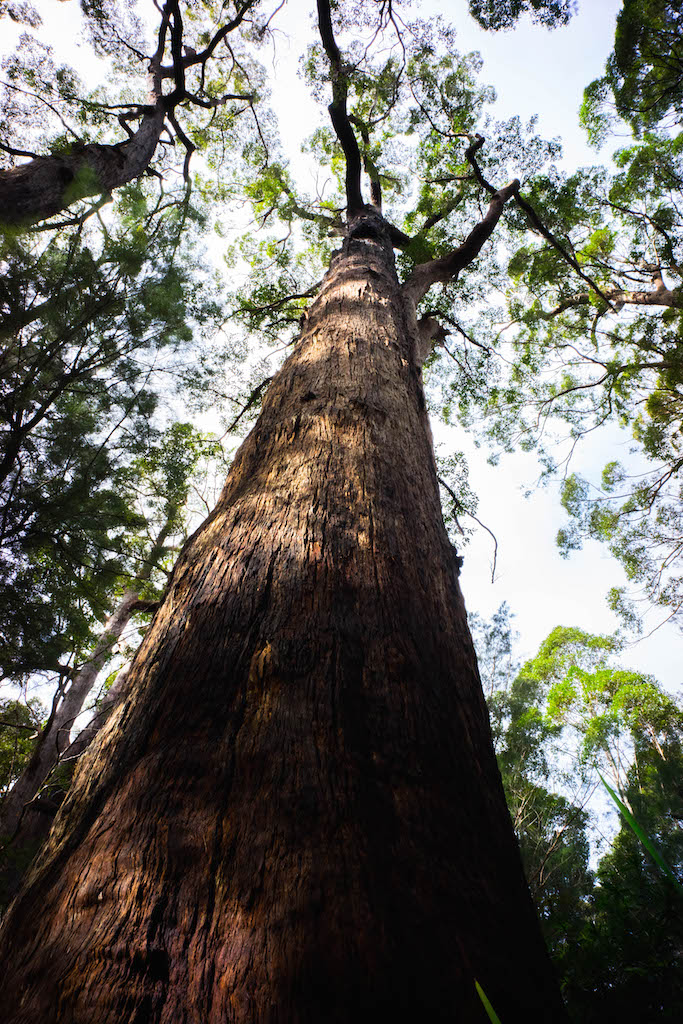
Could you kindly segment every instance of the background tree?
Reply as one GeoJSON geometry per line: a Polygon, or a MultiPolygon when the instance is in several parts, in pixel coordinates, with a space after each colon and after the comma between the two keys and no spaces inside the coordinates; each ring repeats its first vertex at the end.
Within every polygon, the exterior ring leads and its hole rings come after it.
{"type": "Polygon", "coordinates": [[[11,787],[29,758],[34,740],[41,725],[44,710],[38,699],[34,698],[28,702],[3,699],[0,708],[0,796],[4,797],[11,787]]]}
{"type": "Polygon", "coordinates": [[[675,129],[680,125],[683,76],[683,37],[677,5],[666,0],[649,0],[641,4],[625,0],[617,19],[614,49],[607,62],[604,75],[587,87],[583,114],[584,122],[595,139],[605,137],[615,119],[619,118],[629,124],[637,138],[646,129],[668,128],[675,129]]]}
{"type": "Polygon", "coordinates": [[[471,14],[484,29],[495,31],[511,29],[522,15],[528,14],[533,21],[552,27],[567,23],[575,11],[575,4],[570,0],[472,0],[470,7],[471,14]]]}
{"type": "Polygon", "coordinates": [[[106,718],[123,694],[125,681],[123,671],[108,690],[105,699],[97,701],[94,717],[83,736],[71,738],[78,718],[95,688],[102,669],[109,663],[134,616],[154,611],[168,574],[169,541],[183,533],[188,494],[198,462],[212,445],[188,424],[173,424],[160,438],[156,449],[132,465],[128,473],[130,485],[135,486],[144,530],[137,530],[135,575],[111,582],[114,605],[93,648],[82,661],[76,661],[68,678],[60,681],[48,715],[33,744],[23,743],[17,754],[13,783],[0,804],[0,839],[5,870],[0,873],[2,880],[2,898],[6,902],[18,888],[22,868],[46,836],[73,769],[75,760],[90,743],[106,718]],[[47,799],[40,794],[49,781],[51,791],[47,799]]]}
{"type": "MultiPolygon", "coordinates": [[[[680,895],[625,821],[619,821],[611,839],[606,839],[597,769],[608,772],[647,835],[678,877],[682,876],[680,757],[682,713],[680,703],[663,692],[654,679],[619,665],[622,643],[615,637],[595,636],[575,628],[557,627],[542,644],[537,654],[510,678],[507,672],[497,675],[501,685],[489,695],[498,759],[526,873],[571,1019],[578,1022],[617,1019],[636,1022],[678,1018],[683,1006],[680,987],[680,895]]],[[[490,652],[504,652],[504,660],[514,656],[509,611],[502,607],[490,621],[476,620],[474,635],[484,665],[497,662],[490,652]]]]}
{"type": "MultiPolygon", "coordinates": [[[[634,471],[613,460],[605,467],[601,490],[570,474],[563,486],[563,502],[572,519],[559,538],[564,552],[580,547],[584,536],[604,540],[648,601],[676,616],[681,599],[678,559],[680,548],[680,459],[678,431],[681,369],[679,357],[680,295],[671,282],[679,279],[680,219],[677,212],[682,178],[677,144],[663,137],[650,137],[618,154],[623,169],[609,180],[603,172],[586,172],[540,185],[547,217],[554,208],[566,234],[566,243],[600,287],[606,302],[595,292],[577,292],[551,247],[526,246],[518,251],[511,264],[512,270],[532,286],[517,293],[510,306],[516,332],[505,345],[514,362],[509,384],[494,396],[499,411],[496,423],[507,422],[509,439],[520,429],[527,438],[538,437],[552,416],[566,421],[573,444],[608,422],[629,428],[641,460],[634,471]]],[[[613,594],[613,606],[629,611],[623,594],[613,594]]]]}
{"type": "Polygon", "coordinates": [[[593,891],[593,875],[589,867],[591,815],[587,805],[594,785],[587,784],[580,760],[574,751],[569,756],[562,727],[548,715],[548,683],[530,668],[533,662],[521,667],[514,656],[517,637],[512,630],[510,610],[504,604],[488,622],[476,617],[473,632],[479,662],[483,666],[487,701],[491,717],[496,752],[512,822],[519,842],[524,868],[550,952],[561,966],[560,979],[565,971],[563,956],[577,942],[586,921],[587,902],[593,891]]]}
{"type": "Polygon", "coordinates": [[[144,520],[136,511],[130,487],[130,466],[159,442],[159,431],[152,418],[180,385],[186,402],[218,372],[209,358],[193,368],[189,356],[194,331],[207,339],[219,321],[220,307],[193,251],[197,215],[183,202],[158,210],[137,186],[121,197],[118,220],[97,229],[84,224],[53,234],[5,235],[0,256],[5,273],[0,291],[0,328],[6,341],[0,363],[0,612],[4,641],[0,659],[3,675],[18,681],[37,671],[69,675],[75,662],[63,660],[66,653],[81,663],[109,611],[117,580],[127,573],[135,577],[137,553],[131,539],[144,520]],[[18,590],[24,595],[20,605],[14,597],[18,590]]]}
{"type": "Polygon", "coordinates": [[[594,1021],[615,1018],[634,1022],[678,1019],[683,1005],[680,983],[680,894],[655,863],[626,822],[621,821],[612,842],[606,846],[597,817],[594,793],[598,768],[609,775],[646,834],[680,879],[682,850],[680,773],[682,712],[679,701],[672,700],[651,677],[621,667],[615,660],[622,646],[616,638],[590,635],[576,628],[558,627],[547,637],[535,657],[526,663],[512,685],[492,696],[500,721],[498,752],[507,797],[520,844],[526,872],[572,1019],[594,1021]],[[589,840],[597,863],[595,874],[587,868],[589,840]]]}
{"type": "Polygon", "coordinates": [[[683,599],[679,566],[681,535],[680,421],[681,241],[681,138],[677,131],[681,92],[680,64],[681,36],[677,7],[659,1],[642,5],[626,3],[618,18],[615,45],[604,76],[587,89],[582,120],[594,142],[605,141],[613,129],[623,136],[625,124],[615,122],[614,108],[636,137],[615,154],[616,170],[584,169],[568,176],[552,167],[528,183],[526,193],[535,209],[544,211],[541,228],[519,209],[508,220],[509,228],[528,231],[523,241],[513,233],[507,308],[484,322],[458,325],[487,356],[489,372],[486,392],[473,385],[452,407],[467,421],[485,413],[484,431],[499,448],[537,447],[549,473],[558,468],[553,450],[560,421],[567,428],[562,499],[571,519],[558,538],[565,555],[590,537],[605,542],[624,568],[630,584],[609,594],[610,604],[631,627],[640,628],[643,611],[654,605],[676,619],[683,599]],[[579,441],[608,423],[627,429],[634,437],[628,466],[610,459],[600,487],[568,472],[566,466],[579,441]],[[580,265],[586,286],[577,281],[576,264],[580,265]]]}

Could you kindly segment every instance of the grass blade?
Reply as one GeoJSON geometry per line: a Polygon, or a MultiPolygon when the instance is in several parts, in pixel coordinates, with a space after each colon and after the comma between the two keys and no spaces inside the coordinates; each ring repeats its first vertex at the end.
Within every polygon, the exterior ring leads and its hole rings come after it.
{"type": "Polygon", "coordinates": [[[605,780],[599,772],[598,774],[603,784],[623,817],[641,843],[665,875],[672,881],[679,892],[683,896],[683,887],[652,842],[635,819],[629,810],[616,793],[605,780]]]}
{"type": "Polygon", "coordinates": [[[483,990],[475,978],[475,987],[488,1016],[492,1024],[501,1024],[500,1020],[483,990]]]}

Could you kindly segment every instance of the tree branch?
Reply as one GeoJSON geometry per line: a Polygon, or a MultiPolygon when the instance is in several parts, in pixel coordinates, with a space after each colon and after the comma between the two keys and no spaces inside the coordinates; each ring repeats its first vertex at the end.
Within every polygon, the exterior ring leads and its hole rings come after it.
{"type": "Polygon", "coordinates": [[[361,189],[361,158],[357,140],[352,127],[347,110],[348,81],[342,58],[334,37],[329,0],[317,0],[319,28],[322,43],[330,64],[333,101],[328,107],[332,124],[344,154],[346,163],[345,186],[348,214],[349,218],[365,210],[361,189]]]}
{"type": "MultiPolygon", "coordinates": [[[[578,263],[542,222],[531,205],[517,192],[515,196],[515,201],[525,214],[532,228],[543,236],[575,271],[603,300],[608,307],[612,308],[609,300],[594,281],[585,274],[578,263]]],[[[495,192],[495,187],[485,179],[477,162],[475,154],[483,146],[485,139],[480,134],[476,134],[474,141],[466,150],[465,155],[473,170],[476,179],[485,189],[491,193],[495,192]]]]}
{"type": "Polygon", "coordinates": [[[35,725],[27,725],[15,722],[9,719],[0,718],[0,726],[12,728],[20,730],[28,731],[36,735],[40,732],[40,727],[35,725]]]}
{"type": "MultiPolygon", "coordinates": [[[[239,26],[250,9],[256,4],[259,0],[246,0],[233,19],[216,32],[205,49],[198,53],[181,56],[181,60],[185,69],[198,64],[205,65],[207,60],[212,56],[215,50],[228,34],[233,31],[239,26]]],[[[175,65],[159,67],[160,73],[163,78],[176,78],[175,65]]]]}
{"type": "Polygon", "coordinates": [[[363,167],[370,182],[371,196],[371,203],[377,210],[381,212],[382,206],[382,193],[379,172],[370,155],[370,140],[368,127],[361,119],[353,115],[349,115],[349,121],[358,128],[363,142],[363,167]]]}
{"type": "MultiPolygon", "coordinates": [[[[619,288],[611,288],[605,292],[609,307],[614,312],[618,312],[625,305],[643,305],[662,306],[669,308],[683,309],[683,295],[679,289],[668,289],[659,276],[660,285],[652,290],[627,290],[619,288]]],[[[554,309],[548,312],[541,311],[539,315],[545,320],[550,320],[567,310],[591,303],[589,293],[583,292],[562,300],[554,309]]]]}
{"type": "Polygon", "coordinates": [[[498,543],[495,534],[471,512],[463,506],[450,486],[439,475],[438,481],[448,493],[454,503],[456,511],[470,516],[481,527],[490,535],[494,543],[494,551],[492,565],[491,582],[495,582],[495,575],[497,560],[498,543]]]}
{"type": "Polygon", "coordinates": [[[273,379],[273,377],[269,376],[253,389],[242,409],[227,428],[223,437],[234,430],[242,418],[253,406],[257,402],[261,396],[262,392],[266,389],[273,379]]]}
{"type": "Polygon", "coordinates": [[[403,293],[417,305],[420,300],[434,284],[456,280],[460,272],[474,260],[492,234],[501,215],[505,204],[511,196],[516,195],[521,183],[516,179],[502,189],[493,193],[486,213],[482,220],[475,226],[462,244],[447,256],[424,263],[415,267],[412,273],[403,286],[403,293]]]}
{"type": "Polygon", "coordinates": [[[464,197],[464,189],[461,189],[452,199],[445,203],[441,210],[434,214],[426,218],[424,223],[420,229],[419,234],[424,234],[430,229],[442,220],[446,218],[449,214],[455,210],[464,197]]]}
{"type": "Polygon", "coordinates": [[[0,149],[13,156],[27,157],[33,159],[40,159],[39,154],[30,151],[19,149],[13,147],[3,143],[0,140],[0,149]]]}
{"type": "Polygon", "coordinates": [[[164,107],[171,113],[175,106],[184,100],[186,96],[185,77],[185,63],[182,52],[183,23],[178,0],[167,0],[165,9],[169,10],[173,16],[170,24],[171,40],[171,53],[173,65],[174,90],[164,98],[164,107]]]}

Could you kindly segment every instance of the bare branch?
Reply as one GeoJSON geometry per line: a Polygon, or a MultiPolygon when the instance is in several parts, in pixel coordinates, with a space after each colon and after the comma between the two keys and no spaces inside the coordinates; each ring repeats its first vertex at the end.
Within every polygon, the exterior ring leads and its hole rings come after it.
{"type": "Polygon", "coordinates": [[[39,154],[29,151],[15,148],[0,142],[0,149],[13,156],[21,156],[35,159],[39,159],[39,154]]]}
{"type": "MultiPolygon", "coordinates": [[[[657,288],[650,290],[629,290],[618,288],[611,288],[604,293],[604,297],[609,300],[608,305],[613,312],[618,312],[625,305],[663,306],[669,308],[683,309],[683,295],[679,289],[667,289],[660,275],[652,277],[659,282],[657,288]]],[[[550,320],[569,309],[590,304],[590,293],[583,292],[564,299],[552,310],[548,312],[541,311],[539,315],[545,320],[550,320]]]]}
{"type": "Polygon", "coordinates": [[[178,137],[183,144],[186,150],[186,154],[183,169],[183,176],[185,181],[189,182],[189,165],[191,157],[196,147],[185,133],[178,122],[174,112],[169,110],[167,115],[178,137]]]}
{"type": "Polygon", "coordinates": [[[246,402],[238,414],[227,428],[222,437],[224,437],[235,429],[244,415],[250,410],[259,399],[264,391],[274,378],[269,376],[253,389],[248,397],[246,402]]]}
{"type": "Polygon", "coordinates": [[[39,728],[34,725],[27,725],[15,722],[9,719],[0,718],[0,726],[12,728],[20,730],[28,731],[37,736],[40,730],[39,728]]]}
{"type": "Polygon", "coordinates": [[[441,477],[437,477],[439,482],[449,494],[455,506],[456,511],[468,515],[481,527],[490,535],[494,543],[494,551],[492,563],[491,582],[495,582],[495,575],[497,560],[498,543],[495,534],[471,512],[465,508],[455,494],[451,487],[441,477]]]}

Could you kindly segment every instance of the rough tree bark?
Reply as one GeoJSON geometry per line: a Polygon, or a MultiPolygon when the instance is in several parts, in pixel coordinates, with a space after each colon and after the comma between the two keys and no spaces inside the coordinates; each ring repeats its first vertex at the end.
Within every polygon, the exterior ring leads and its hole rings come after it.
{"type": "Polygon", "coordinates": [[[235,459],[220,502],[180,556],[169,589],[131,669],[127,695],[84,759],[46,847],[5,920],[0,948],[7,969],[4,998],[7,1023],[190,1024],[372,1024],[487,1020],[473,983],[480,982],[503,1021],[563,1021],[563,1011],[526,887],[494,757],[487,716],[458,581],[458,560],[444,529],[417,352],[421,344],[412,302],[398,286],[388,232],[378,216],[359,216],[307,316],[300,341],[269,389],[260,419],[235,459]]]}

